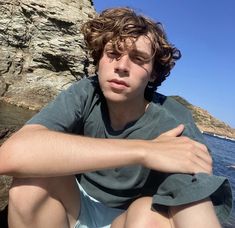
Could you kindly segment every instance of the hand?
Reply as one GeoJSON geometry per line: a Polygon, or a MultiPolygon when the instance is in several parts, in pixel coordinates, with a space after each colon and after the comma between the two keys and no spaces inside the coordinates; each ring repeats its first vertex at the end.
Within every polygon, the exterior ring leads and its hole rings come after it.
{"type": "Polygon", "coordinates": [[[180,125],[175,128],[164,133],[155,139],[151,141],[147,141],[145,147],[145,157],[143,163],[143,165],[149,168],[163,172],[172,173],[189,173],[194,174],[200,172],[204,172],[210,174],[212,171],[212,159],[208,151],[206,146],[185,136],[181,136],[184,129],[184,125],[180,125]]]}

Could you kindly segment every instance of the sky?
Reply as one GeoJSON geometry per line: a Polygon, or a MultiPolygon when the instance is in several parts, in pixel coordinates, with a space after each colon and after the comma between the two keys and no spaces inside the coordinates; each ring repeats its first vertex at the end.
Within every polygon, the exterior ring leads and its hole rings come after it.
{"type": "Polygon", "coordinates": [[[128,6],[134,9],[139,13],[161,22],[167,34],[168,40],[181,51],[182,57],[176,64],[170,75],[159,88],[158,92],[168,95],[178,95],[184,98],[193,105],[203,108],[216,118],[235,128],[235,15],[234,11],[235,7],[235,0],[134,0],[93,0],[94,6],[98,13],[107,8],[112,7],[128,6]]]}

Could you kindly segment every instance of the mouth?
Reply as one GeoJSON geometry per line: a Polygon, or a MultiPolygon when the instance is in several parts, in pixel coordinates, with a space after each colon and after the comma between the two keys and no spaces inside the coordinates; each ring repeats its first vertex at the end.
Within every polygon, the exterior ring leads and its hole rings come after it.
{"type": "Polygon", "coordinates": [[[108,81],[111,85],[117,86],[119,86],[122,87],[120,86],[129,87],[129,86],[125,81],[116,79],[113,79],[108,81]]]}

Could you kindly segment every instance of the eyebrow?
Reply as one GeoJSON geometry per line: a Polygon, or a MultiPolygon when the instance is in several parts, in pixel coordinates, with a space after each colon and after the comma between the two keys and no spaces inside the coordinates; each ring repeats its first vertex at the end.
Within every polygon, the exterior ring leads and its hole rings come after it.
{"type": "MultiPolygon", "coordinates": [[[[146,59],[151,59],[152,56],[148,53],[144,51],[133,48],[129,48],[131,49],[127,52],[131,54],[131,56],[136,55],[140,56],[146,59]]],[[[108,43],[104,49],[106,51],[112,49],[116,50],[115,49],[112,44],[109,43],[109,45],[108,43]]],[[[123,53],[125,52],[124,50],[123,53]]]]}
{"type": "Polygon", "coordinates": [[[136,49],[131,49],[130,51],[131,55],[138,55],[143,57],[147,59],[150,59],[151,58],[151,54],[150,56],[147,52],[136,49]]]}

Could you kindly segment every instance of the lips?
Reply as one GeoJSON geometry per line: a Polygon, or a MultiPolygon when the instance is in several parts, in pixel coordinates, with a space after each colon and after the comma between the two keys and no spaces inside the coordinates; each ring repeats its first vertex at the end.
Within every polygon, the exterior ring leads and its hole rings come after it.
{"type": "Polygon", "coordinates": [[[111,79],[113,80],[109,80],[109,84],[110,83],[114,85],[121,86],[129,87],[129,86],[125,81],[116,79],[111,79]]]}

